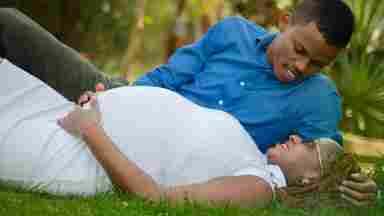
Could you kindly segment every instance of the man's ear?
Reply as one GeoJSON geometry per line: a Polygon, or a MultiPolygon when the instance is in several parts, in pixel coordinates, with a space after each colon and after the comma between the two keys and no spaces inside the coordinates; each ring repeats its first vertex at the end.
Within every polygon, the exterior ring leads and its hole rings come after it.
{"type": "Polygon", "coordinates": [[[286,12],[283,12],[279,15],[278,20],[278,27],[281,32],[284,32],[288,27],[290,23],[290,14],[286,12]]]}

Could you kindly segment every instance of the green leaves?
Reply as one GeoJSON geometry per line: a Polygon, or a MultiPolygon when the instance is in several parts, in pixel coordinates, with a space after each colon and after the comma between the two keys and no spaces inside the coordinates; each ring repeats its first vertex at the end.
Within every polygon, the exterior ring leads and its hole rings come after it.
{"type": "Polygon", "coordinates": [[[368,1],[362,0],[347,0],[353,10],[356,18],[356,32],[351,42],[351,49],[357,54],[362,58],[366,58],[366,53],[369,52],[368,48],[375,49],[375,47],[370,47],[373,42],[373,35],[379,33],[380,29],[380,23],[384,14],[384,4],[379,4],[382,2],[379,0],[372,0],[368,1]]]}
{"type": "Polygon", "coordinates": [[[380,137],[384,137],[384,64],[382,51],[375,41],[373,36],[381,36],[383,29],[379,27],[382,24],[384,12],[384,4],[380,4],[382,0],[372,0],[368,1],[362,0],[347,0],[353,10],[356,18],[356,30],[351,40],[349,47],[344,55],[340,55],[331,69],[330,74],[337,84],[338,88],[343,99],[343,107],[344,117],[341,126],[343,130],[367,136],[380,137]]]}

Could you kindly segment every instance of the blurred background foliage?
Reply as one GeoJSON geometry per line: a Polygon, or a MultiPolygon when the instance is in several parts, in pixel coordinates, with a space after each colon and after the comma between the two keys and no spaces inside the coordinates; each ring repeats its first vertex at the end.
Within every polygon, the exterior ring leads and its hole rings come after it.
{"type": "Polygon", "coordinates": [[[346,54],[340,56],[332,67],[328,70],[331,77],[336,81],[339,91],[343,98],[343,105],[344,117],[341,126],[343,130],[370,137],[375,137],[384,138],[384,72],[383,49],[384,5],[381,0],[347,0],[354,12],[356,19],[356,31],[348,48],[346,54]]]}
{"type": "MultiPolygon", "coordinates": [[[[179,46],[192,42],[198,38],[213,24],[225,16],[238,14],[242,14],[255,20],[265,26],[273,26],[277,9],[276,4],[273,0],[80,0],[15,0],[16,7],[30,16],[51,32],[63,42],[81,52],[100,67],[104,68],[106,72],[127,75],[129,79],[134,79],[137,73],[141,73],[165,61],[170,54],[179,46]],[[144,27],[139,26],[144,22],[144,27]]],[[[279,2],[290,2],[290,0],[283,0],[279,2]]]]}
{"type": "MultiPolygon", "coordinates": [[[[15,6],[33,18],[46,28],[62,41],[80,52],[87,58],[95,63],[107,73],[123,76],[131,80],[159,64],[164,63],[177,47],[190,43],[198,38],[213,24],[224,17],[230,15],[242,15],[262,26],[276,30],[276,24],[278,16],[284,10],[291,8],[301,0],[80,0],[15,0],[15,6]]],[[[384,28],[384,5],[381,0],[345,0],[354,11],[357,20],[356,27],[356,32],[345,54],[340,56],[333,64],[325,70],[336,82],[340,93],[343,98],[343,106],[344,116],[341,126],[344,131],[366,136],[384,138],[384,49],[383,45],[384,37],[382,33],[384,28]]]]}

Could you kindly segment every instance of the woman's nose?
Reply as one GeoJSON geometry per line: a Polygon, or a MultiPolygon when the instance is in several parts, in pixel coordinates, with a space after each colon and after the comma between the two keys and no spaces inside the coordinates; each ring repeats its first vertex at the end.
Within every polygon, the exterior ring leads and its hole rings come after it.
{"type": "Polygon", "coordinates": [[[289,141],[294,144],[300,143],[300,138],[296,135],[290,135],[289,137],[289,141]]]}

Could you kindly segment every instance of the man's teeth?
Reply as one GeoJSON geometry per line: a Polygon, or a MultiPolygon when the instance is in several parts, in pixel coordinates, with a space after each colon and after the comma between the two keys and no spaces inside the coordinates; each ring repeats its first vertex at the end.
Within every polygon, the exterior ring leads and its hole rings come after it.
{"type": "Polygon", "coordinates": [[[295,79],[295,75],[296,76],[292,71],[288,70],[287,69],[287,74],[289,79],[295,79]]]}

